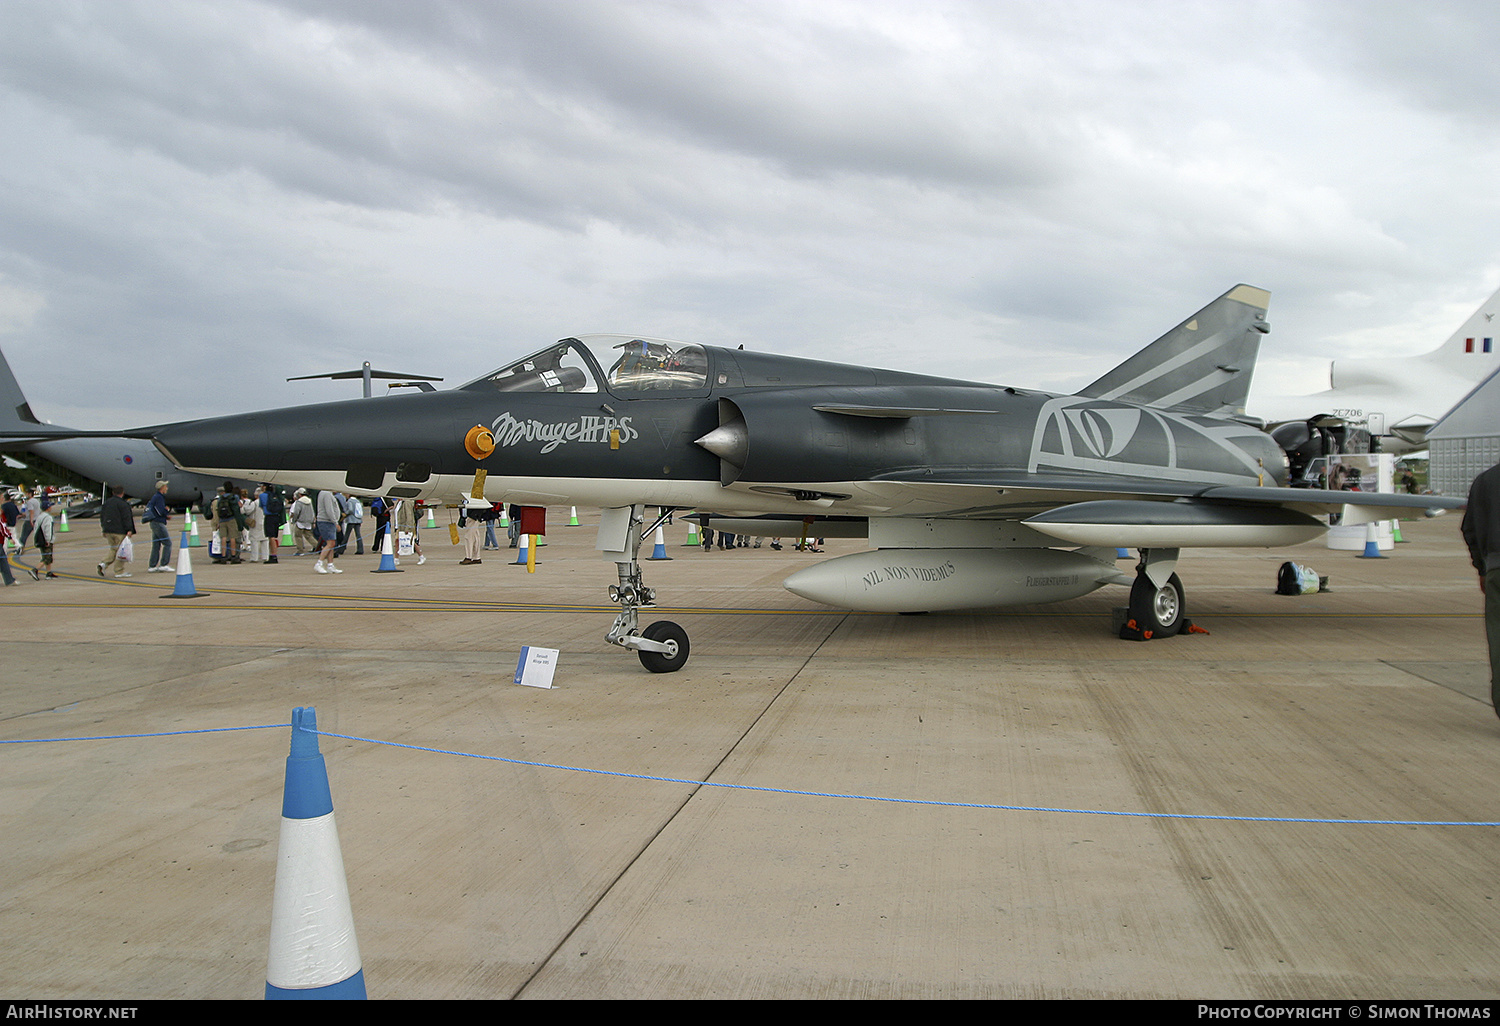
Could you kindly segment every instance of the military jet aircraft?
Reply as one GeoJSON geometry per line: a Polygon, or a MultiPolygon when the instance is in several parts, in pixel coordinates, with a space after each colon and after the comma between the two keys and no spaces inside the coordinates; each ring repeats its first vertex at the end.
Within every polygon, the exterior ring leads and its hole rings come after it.
{"type": "Polygon", "coordinates": [[[689,656],[687,633],[667,620],[640,628],[639,612],[655,603],[638,561],[642,537],[675,510],[708,511],[771,535],[854,533],[867,536],[873,550],[834,558],[794,574],[785,586],[816,601],[864,610],[908,612],[1058,601],[1081,596],[1111,582],[1131,585],[1130,611],[1148,635],[1172,635],[1184,624],[1185,598],[1175,567],[1183,546],[1288,546],[1320,535],[1330,512],[1343,512],[1346,523],[1387,519],[1409,509],[1462,504],[1440,498],[1288,488],[1286,457],[1269,435],[1241,419],[1270,294],[1239,284],[1079,393],[1068,395],[631,336],[570,337],[451,390],[313,405],[142,429],[175,464],[195,471],[409,499],[458,499],[484,474],[483,497],[527,506],[590,505],[604,508],[597,547],[619,572],[609,594],[622,608],[606,641],[634,651],[656,673],[678,669],[689,656]],[[1115,547],[1137,548],[1141,556],[1133,579],[1115,568],[1115,547]]]}

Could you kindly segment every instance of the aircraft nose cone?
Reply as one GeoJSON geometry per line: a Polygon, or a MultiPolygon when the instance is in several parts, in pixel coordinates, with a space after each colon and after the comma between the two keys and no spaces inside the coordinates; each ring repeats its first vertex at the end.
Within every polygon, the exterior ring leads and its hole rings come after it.
{"type": "Polygon", "coordinates": [[[748,454],[748,434],[746,424],[742,418],[737,418],[694,440],[696,444],[740,469],[744,467],[748,454]]]}

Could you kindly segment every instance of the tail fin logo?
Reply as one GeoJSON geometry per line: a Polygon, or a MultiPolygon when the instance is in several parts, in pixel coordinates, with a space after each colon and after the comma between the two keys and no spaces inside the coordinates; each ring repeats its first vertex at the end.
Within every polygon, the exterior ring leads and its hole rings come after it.
{"type": "Polygon", "coordinates": [[[1109,458],[1118,454],[1128,446],[1139,425],[1141,413],[1138,409],[1067,409],[1063,411],[1072,428],[1075,439],[1081,441],[1096,457],[1109,458]]]}

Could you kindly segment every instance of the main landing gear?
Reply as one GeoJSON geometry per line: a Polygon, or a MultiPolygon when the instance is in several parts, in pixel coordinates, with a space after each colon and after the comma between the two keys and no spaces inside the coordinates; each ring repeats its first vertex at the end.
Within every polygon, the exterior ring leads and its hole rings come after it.
{"type": "Polygon", "coordinates": [[[1128,611],[1129,621],[1143,638],[1170,637],[1180,632],[1186,621],[1184,591],[1180,580],[1174,571],[1180,550],[1174,549],[1141,549],[1136,579],[1131,589],[1128,611]]]}
{"type": "Polygon", "coordinates": [[[639,610],[655,605],[655,590],[644,584],[638,558],[642,537],[655,531],[670,515],[671,509],[663,509],[657,519],[644,531],[645,506],[634,506],[602,510],[597,547],[604,552],[604,557],[617,563],[619,583],[609,587],[609,599],[622,606],[605,641],[637,652],[643,667],[654,673],[675,672],[686,663],[690,648],[687,634],[678,624],[665,620],[653,622],[642,631],[639,626],[639,610]]]}

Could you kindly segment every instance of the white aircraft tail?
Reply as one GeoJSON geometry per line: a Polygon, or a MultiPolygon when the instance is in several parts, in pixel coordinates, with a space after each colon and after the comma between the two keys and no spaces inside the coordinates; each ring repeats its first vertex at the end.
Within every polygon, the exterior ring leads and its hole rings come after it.
{"type": "Polygon", "coordinates": [[[1265,318],[1270,296],[1265,289],[1239,284],[1078,393],[1089,398],[1116,400],[1195,413],[1235,415],[1244,411],[1262,335],[1270,330],[1265,318]]]}
{"type": "Polygon", "coordinates": [[[1358,359],[1334,361],[1330,369],[1331,388],[1350,389],[1370,387],[1415,387],[1418,383],[1413,377],[1422,378],[1426,372],[1436,371],[1476,385],[1500,366],[1500,303],[1500,290],[1496,290],[1439,348],[1417,356],[1379,359],[1358,359]]]}

